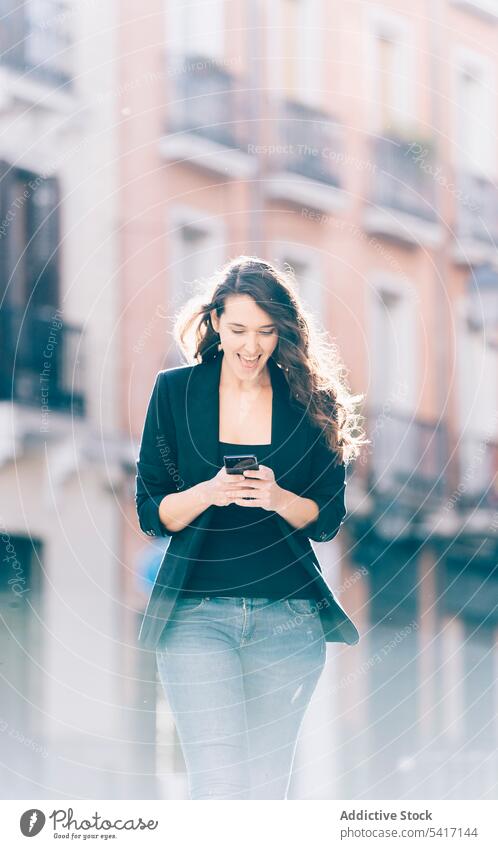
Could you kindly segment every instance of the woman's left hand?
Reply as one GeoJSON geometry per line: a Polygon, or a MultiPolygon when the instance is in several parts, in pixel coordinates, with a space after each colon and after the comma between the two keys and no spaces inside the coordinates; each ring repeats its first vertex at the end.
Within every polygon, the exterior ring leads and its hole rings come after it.
{"type": "Polygon", "coordinates": [[[238,496],[234,501],[237,505],[248,507],[259,507],[266,510],[278,511],[285,493],[285,490],[280,487],[276,481],[274,473],[272,469],[266,466],[260,464],[258,470],[245,469],[243,473],[245,478],[251,478],[250,484],[247,489],[240,489],[238,496]],[[244,500],[245,496],[254,500],[244,500]]]}

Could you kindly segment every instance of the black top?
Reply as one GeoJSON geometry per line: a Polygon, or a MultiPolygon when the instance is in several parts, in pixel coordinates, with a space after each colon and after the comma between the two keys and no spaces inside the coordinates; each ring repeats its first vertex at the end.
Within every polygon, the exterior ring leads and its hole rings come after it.
{"type": "MultiPolygon", "coordinates": [[[[290,597],[316,599],[317,595],[311,577],[301,562],[297,560],[275,519],[275,512],[256,507],[245,507],[232,503],[224,507],[212,506],[212,521],[206,530],[201,549],[192,563],[188,578],[179,595],[198,595],[267,598],[281,599],[290,597]]],[[[219,441],[219,462],[222,467],[224,454],[255,453],[259,463],[271,467],[272,444],[255,445],[228,443],[219,441]]]]}

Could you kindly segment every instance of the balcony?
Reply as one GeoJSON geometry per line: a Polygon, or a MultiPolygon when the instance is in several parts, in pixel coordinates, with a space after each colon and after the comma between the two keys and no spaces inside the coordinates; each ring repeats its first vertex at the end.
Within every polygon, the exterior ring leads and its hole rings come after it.
{"type": "Polygon", "coordinates": [[[61,10],[65,3],[42,3],[32,0],[24,3],[9,2],[10,9],[3,15],[0,28],[1,65],[21,74],[25,74],[36,81],[53,86],[63,86],[71,83],[70,64],[69,60],[72,47],[72,42],[67,24],[67,16],[61,10]]]}
{"type": "Polygon", "coordinates": [[[426,422],[406,414],[371,409],[368,415],[368,435],[371,440],[371,454],[364,482],[371,501],[371,509],[377,530],[385,536],[427,535],[427,519],[432,520],[443,501],[446,489],[445,462],[445,450],[447,439],[445,426],[439,422],[426,422]]]}
{"type": "Polygon", "coordinates": [[[85,398],[83,388],[82,370],[80,366],[82,329],[78,327],[61,321],[60,314],[52,306],[29,310],[25,308],[2,307],[0,314],[0,402],[9,401],[28,408],[36,408],[42,418],[46,410],[78,417],[85,416],[85,398]]]}
{"type": "Polygon", "coordinates": [[[73,58],[72,54],[73,40],[68,24],[72,17],[69,4],[65,1],[44,3],[37,0],[22,3],[9,0],[4,5],[0,25],[0,85],[2,96],[1,109],[8,108],[16,101],[40,109],[46,109],[67,113],[73,108],[72,69],[73,58]]]}
{"type": "Polygon", "coordinates": [[[269,170],[265,184],[267,197],[308,207],[323,212],[333,212],[343,207],[345,200],[341,190],[340,167],[343,159],[341,129],[339,125],[330,115],[300,102],[285,100],[278,105],[275,111],[277,121],[270,155],[275,155],[277,164],[269,170]]]}
{"type": "Polygon", "coordinates": [[[458,482],[455,488],[454,500],[460,509],[471,513],[467,520],[473,526],[482,523],[481,531],[489,531],[489,523],[494,517],[484,512],[488,510],[492,513],[498,509],[498,442],[483,438],[464,436],[459,443],[459,469],[458,482]],[[477,514],[478,509],[481,513],[481,518],[477,514]]]}
{"type": "Polygon", "coordinates": [[[486,20],[487,24],[489,22],[496,24],[498,16],[498,5],[495,0],[452,0],[454,5],[479,16],[486,20]]]}
{"type": "Polygon", "coordinates": [[[498,188],[488,179],[480,175],[462,172],[458,175],[456,180],[458,189],[456,219],[455,227],[456,235],[453,257],[458,264],[472,266],[490,262],[496,266],[497,262],[496,253],[496,247],[498,240],[498,188]]]}
{"type": "Polygon", "coordinates": [[[247,152],[247,139],[239,105],[234,76],[210,60],[200,56],[186,56],[180,66],[177,60],[172,59],[170,68],[171,90],[169,96],[169,111],[164,135],[160,142],[160,151],[165,160],[187,162],[203,169],[228,177],[249,177],[255,173],[256,161],[247,152]]]}
{"type": "Polygon", "coordinates": [[[364,213],[363,224],[366,232],[411,247],[422,245],[429,248],[438,246],[442,238],[442,231],[437,219],[435,207],[435,178],[431,172],[435,166],[430,148],[421,144],[395,138],[379,137],[371,141],[372,173],[368,206],[364,213]]]}

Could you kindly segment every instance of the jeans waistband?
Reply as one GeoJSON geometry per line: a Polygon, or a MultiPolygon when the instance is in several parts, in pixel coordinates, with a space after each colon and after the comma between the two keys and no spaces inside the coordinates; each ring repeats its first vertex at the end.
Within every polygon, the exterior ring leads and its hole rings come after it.
{"type": "Polygon", "coordinates": [[[283,600],[276,598],[256,597],[226,596],[212,595],[214,596],[190,594],[191,593],[179,596],[179,599],[190,599],[199,600],[203,599],[208,600],[224,599],[241,603],[244,601],[254,603],[277,603],[283,600]]]}

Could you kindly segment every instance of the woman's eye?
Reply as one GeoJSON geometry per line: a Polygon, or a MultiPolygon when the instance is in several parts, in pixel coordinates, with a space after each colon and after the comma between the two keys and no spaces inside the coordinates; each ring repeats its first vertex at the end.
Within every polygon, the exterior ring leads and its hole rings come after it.
{"type": "MultiPolygon", "coordinates": [[[[270,331],[261,331],[261,334],[264,335],[272,335],[274,331],[272,330],[270,331]]],[[[232,330],[233,333],[237,335],[244,333],[244,331],[240,331],[232,330]]]]}

